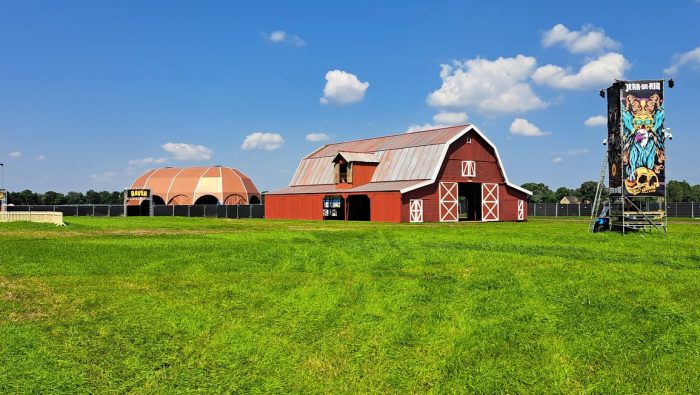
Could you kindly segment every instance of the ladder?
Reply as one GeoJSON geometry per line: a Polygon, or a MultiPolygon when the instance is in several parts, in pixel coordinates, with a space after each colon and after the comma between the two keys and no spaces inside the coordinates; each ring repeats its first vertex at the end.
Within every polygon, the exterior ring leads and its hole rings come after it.
{"type": "Polygon", "coordinates": [[[599,179],[593,204],[591,210],[591,217],[589,229],[590,232],[593,232],[597,216],[600,211],[600,206],[602,203],[601,197],[604,186],[605,179],[608,165],[608,155],[606,151],[600,173],[599,179]]]}

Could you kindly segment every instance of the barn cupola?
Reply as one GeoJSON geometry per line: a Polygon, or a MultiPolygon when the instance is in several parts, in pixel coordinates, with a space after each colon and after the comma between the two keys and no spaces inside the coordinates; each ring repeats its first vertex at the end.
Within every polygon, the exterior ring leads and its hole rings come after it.
{"type": "Polygon", "coordinates": [[[378,164],[379,160],[374,153],[366,153],[339,151],[333,160],[334,170],[334,182],[340,188],[351,188],[366,184],[370,182],[378,164]]]}

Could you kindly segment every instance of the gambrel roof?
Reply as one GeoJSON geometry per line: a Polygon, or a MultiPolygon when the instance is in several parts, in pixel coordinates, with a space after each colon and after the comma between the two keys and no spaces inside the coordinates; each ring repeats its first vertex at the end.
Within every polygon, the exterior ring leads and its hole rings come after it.
{"type": "Polygon", "coordinates": [[[376,191],[398,191],[405,193],[434,183],[451,144],[469,131],[474,131],[493,149],[506,183],[517,190],[531,195],[531,192],[509,182],[495,146],[474,125],[462,125],[451,127],[358,140],[329,144],[323,146],[302,159],[293,177],[289,187],[268,193],[270,194],[321,193],[339,192],[334,183],[333,160],[341,153],[346,160],[351,161],[343,155],[357,155],[356,158],[375,158],[379,162],[370,183],[349,189],[341,189],[345,193],[376,191]]]}

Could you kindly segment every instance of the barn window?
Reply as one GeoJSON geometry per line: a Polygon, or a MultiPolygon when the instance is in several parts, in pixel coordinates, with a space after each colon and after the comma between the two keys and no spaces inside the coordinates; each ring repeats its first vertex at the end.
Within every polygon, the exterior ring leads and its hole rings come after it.
{"type": "Polygon", "coordinates": [[[472,141],[471,137],[467,137],[466,140],[466,144],[471,144],[472,142],[472,141]]]}
{"type": "Polygon", "coordinates": [[[335,164],[335,183],[352,183],[352,163],[340,162],[335,164]]]}
{"type": "Polygon", "coordinates": [[[476,175],[476,165],[475,161],[462,161],[462,176],[465,177],[475,177],[476,175]]]}
{"type": "Polygon", "coordinates": [[[323,218],[326,220],[343,220],[345,217],[345,202],[342,196],[325,196],[323,200],[323,218]]]}

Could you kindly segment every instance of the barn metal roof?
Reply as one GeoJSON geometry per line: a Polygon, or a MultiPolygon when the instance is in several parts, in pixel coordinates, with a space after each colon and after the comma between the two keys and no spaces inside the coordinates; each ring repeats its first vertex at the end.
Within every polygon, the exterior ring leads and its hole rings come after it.
{"type": "Polygon", "coordinates": [[[362,185],[355,188],[346,188],[342,189],[336,188],[336,184],[329,184],[286,187],[278,190],[266,193],[268,195],[301,194],[312,194],[321,193],[325,194],[346,193],[369,192],[379,192],[394,191],[399,192],[404,189],[419,183],[425,180],[413,180],[409,181],[374,182],[362,185]]]}
{"type": "Polygon", "coordinates": [[[340,153],[346,160],[350,160],[346,155],[363,159],[357,161],[367,161],[372,160],[379,163],[371,181],[371,183],[393,181],[420,180],[430,179],[435,169],[435,163],[441,162],[448,144],[465,131],[465,126],[452,127],[432,130],[337,143],[325,145],[302,160],[289,186],[333,184],[333,170],[332,161],[340,153]]]}
{"type": "Polygon", "coordinates": [[[335,157],[341,156],[346,162],[352,162],[375,163],[379,163],[379,159],[376,154],[372,153],[352,152],[343,151],[339,151],[335,157]]]}
{"type": "Polygon", "coordinates": [[[370,183],[353,189],[343,189],[342,192],[360,192],[360,187],[362,192],[375,191],[390,191],[402,181],[400,192],[404,193],[431,184],[436,180],[440,167],[446,156],[450,144],[469,131],[473,131],[483,138],[486,143],[492,147],[506,182],[510,186],[527,194],[531,192],[509,182],[495,145],[473,125],[462,125],[451,127],[336,143],[324,145],[302,159],[288,187],[271,193],[271,194],[310,193],[322,193],[335,192],[333,162],[334,158],[340,153],[368,159],[371,157],[379,161],[370,183]],[[309,192],[317,189],[317,192],[309,192]]]}

